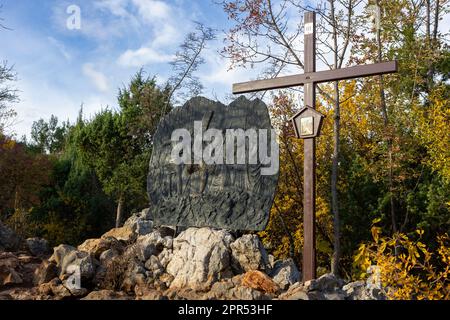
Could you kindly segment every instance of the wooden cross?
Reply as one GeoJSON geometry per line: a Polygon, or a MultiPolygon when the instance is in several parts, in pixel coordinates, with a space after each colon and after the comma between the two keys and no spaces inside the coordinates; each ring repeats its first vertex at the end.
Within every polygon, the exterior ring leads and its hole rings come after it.
{"type": "MultiPolygon", "coordinates": [[[[260,80],[233,84],[233,94],[261,91],[299,86],[304,86],[304,103],[308,109],[315,109],[316,105],[316,84],[326,82],[393,73],[398,71],[397,61],[393,61],[352,67],[347,68],[316,72],[316,16],[315,12],[306,12],[304,20],[305,25],[304,44],[304,53],[305,57],[304,66],[305,73],[296,75],[280,77],[266,80],[260,80]]],[[[303,281],[311,280],[316,278],[315,225],[315,191],[316,179],[315,175],[316,167],[316,143],[315,138],[318,134],[314,136],[304,137],[304,198],[303,203],[304,215],[303,219],[304,223],[303,272],[303,281]]],[[[295,132],[299,132],[298,127],[295,132]]]]}

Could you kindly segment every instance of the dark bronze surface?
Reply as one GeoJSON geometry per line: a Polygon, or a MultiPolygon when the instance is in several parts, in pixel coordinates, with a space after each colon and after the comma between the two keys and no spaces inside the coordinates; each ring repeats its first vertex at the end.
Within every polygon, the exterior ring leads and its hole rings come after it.
{"type": "Polygon", "coordinates": [[[202,121],[203,132],[209,128],[222,130],[225,134],[225,129],[268,129],[270,135],[271,123],[267,107],[260,99],[250,101],[242,96],[228,106],[200,97],[189,100],[184,106],[176,108],[159,123],[154,139],[154,146],[150,163],[147,186],[150,202],[150,210],[156,225],[212,227],[234,230],[264,230],[268,221],[278,179],[278,172],[274,175],[260,175],[261,164],[248,164],[248,154],[246,153],[246,164],[187,164],[177,165],[171,162],[171,152],[172,148],[171,135],[175,129],[185,128],[193,135],[194,121],[202,121]]]}

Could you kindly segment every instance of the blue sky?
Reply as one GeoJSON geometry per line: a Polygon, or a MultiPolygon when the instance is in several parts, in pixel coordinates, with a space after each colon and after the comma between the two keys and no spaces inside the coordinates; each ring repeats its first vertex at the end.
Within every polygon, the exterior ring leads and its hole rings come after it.
{"type": "MultiPolygon", "coordinates": [[[[19,137],[24,134],[29,135],[32,122],[41,118],[48,119],[52,113],[62,120],[75,121],[81,104],[84,103],[84,113],[88,116],[105,107],[117,107],[116,99],[118,88],[124,86],[141,67],[150,75],[156,75],[161,84],[172,74],[169,62],[187,33],[194,29],[193,21],[199,21],[210,27],[220,30],[226,29],[228,21],[221,7],[208,0],[195,1],[181,0],[160,1],[152,0],[47,0],[43,1],[27,0],[0,0],[3,7],[0,16],[4,19],[3,24],[12,30],[0,30],[1,42],[6,45],[0,45],[0,58],[15,66],[19,79],[15,85],[20,91],[20,102],[14,106],[18,114],[16,123],[12,130],[19,137]],[[67,13],[67,8],[72,5],[79,6],[81,15],[81,29],[71,30],[67,28],[67,20],[72,15],[67,13]]],[[[223,34],[219,34],[217,41],[211,42],[205,54],[206,62],[198,74],[205,87],[204,95],[211,98],[216,97],[222,99],[231,92],[231,83],[248,80],[252,73],[244,70],[228,71],[228,64],[217,52],[222,45],[223,34]]]]}
{"type": "MultiPolygon", "coordinates": [[[[118,89],[129,83],[131,77],[142,67],[151,76],[156,75],[161,85],[173,74],[169,62],[187,34],[194,29],[194,20],[219,30],[217,40],[210,43],[203,55],[206,61],[197,74],[205,87],[204,96],[224,101],[231,92],[232,83],[257,78],[259,69],[229,69],[229,62],[221,57],[218,52],[223,46],[224,35],[221,31],[229,29],[230,23],[220,5],[213,0],[0,0],[2,23],[12,30],[0,30],[0,58],[15,66],[19,78],[15,85],[20,91],[20,102],[14,106],[18,114],[15,126],[9,131],[20,138],[24,134],[29,135],[32,123],[40,118],[49,119],[53,113],[61,120],[74,121],[82,104],[87,117],[106,107],[117,108],[116,100],[118,89]],[[79,6],[81,17],[81,27],[78,31],[67,28],[67,20],[72,16],[66,10],[73,5],[79,6]]],[[[441,24],[441,31],[446,32],[450,30],[450,14],[447,14],[441,24]]],[[[298,23],[295,15],[292,23],[298,23]]],[[[323,66],[319,63],[318,68],[323,70],[323,66]]],[[[315,3],[308,0],[303,3],[315,3]]]]}

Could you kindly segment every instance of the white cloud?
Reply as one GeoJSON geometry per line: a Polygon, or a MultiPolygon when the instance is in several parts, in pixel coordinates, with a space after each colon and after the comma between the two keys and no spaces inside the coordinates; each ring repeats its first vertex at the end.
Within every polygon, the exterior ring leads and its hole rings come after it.
{"type": "Polygon", "coordinates": [[[133,4],[137,7],[140,15],[143,19],[151,23],[153,23],[155,19],[159,20],[163,20],[171,18],[171,7],[162,1],[154,0],[132,0],[133,4]]]}
{"type": "Polygon", "coordinates": [[[169,23],[166,23],[161,26],[155,30],[155,34],[152,42],[152,46],[155,47],[163,47],[171,45],[178,43],[181,39],[180,34],[181,33],[179,29],[178,29],[173,25],[169,23]]]}
{"type": "MultiPolygon", "coordinates": [[[[120,18],[118,22],[123,23],[124,21],[131,22],[137,31],[135,32],[141,39],[141,43],[134,49],[127,48],[120,53],[117,61],[120,66],[131,67],[141,67],[148,64],[155,63],[165,63],[171,60],[172,56],[168,54],[175,51],[175,46],[180,43],[186,29],[180,30],[179,25],[187,26],[190,22],[185,21],[184,13],[168,2],[156,0],[97,0],[94,6],[99,9],[109,11],[110,14],[120,18]]],[[[84,31],[96,35],[100,39],[102,32],[94,27],[84,31]]],[[[119,33],[128,28],[121,28],[113,31],[119,33]]],[[[88,23],[93,23],[93,21],[88,21],[88,23]]]]}
{"type": "Polygon", "coordinates": [[[63,43],[59,41],[54,38],[49,36],[47,38],[50,43],[57,48],[63,57],[68,61],[72,60],[71,59],[71,55],[66,48],[63,43]]]}
{"type": "Polygon", "coordinates": [[[93,117],[96,112],[107,107],[113,107],[116,102],[115,96],[109,92],[97,94],[93,93],[63,91],[45,81],[40,82],[34,80],[30,81],[22,80],[19,85],[21,89],[21,100],[15,107],[18,114],[17,118],[17,122],[12,129],[18,138],[24,135],[30,136],[31,128],[33,122],[41,118],[48,120],[52,114],[57,116],[60,122],[68,120],[72,123],[76,121],[81,104],[83,107],[83,114],[86,119],[93,117]]]}
{"type": "Polygon", "coordinates": [[[93,64],[87,63],[83,65],[82,70],[83,74],[88,78],[97,89],[98,90],[102,92],[107,92],[109,89],[108,80],[106,76],[102,73],[99,71],[95,70],[93,64]]]}
{"type": "Polygon", "coordinates": [[[251,69],[239,68],[229,69],[230,65],[229,61],[218,54],[218,50],[222,47],[220,41],[211,42],[211,47],[207,48],[203,53],[205,60],[205,65],[202,66],[199,73],[199,77],[201,81],[209,86],[216,86],[218,85],[223,86],[227,89],[231,88],[231,85],[236,82],[248,81],[257,76],[260,68],[251,69]]]}
{"type": "Polygon", "coordinates": [[[234,82],[235,82],[239,79],[244,77],[247,73],[244,69],[236,69],[228,70],[228,67],[225,61],[222,61],[222,64],[216,64],[212,69],[210,64],[209,72],[201,74],[201,80],[207,83],[212,84],[230,86],[234,82]]]}
{"type": "MultiPolygon", "coordinates": [[[[188,1],[115,0],[96,0],[94,1],[79,1],[82,19],[81,30],[67,30],[66,25],[67,16],[66,9],[71,2],[58,1],[53,4],[49,19],[49,28],[41,28],[38,21],[28,21],[26,14],[10,25],[24,25],[13,32],[6,32],[2,35],[7,45],[0,47],[0,55],[16,65],[19,76],[17,87],[20,91],[21,101],[15,105],[19,123],[12,128],[19,134],[29,134],[32,122],[41,118],[48,119],[52,113],[62,120],[68,119],[75,121],[82,102],[86,117],[107,106],[114,107],[116,104],[117,88],[124,86],[134,74],[136,67],[146,66],[150,75],[156,75],[161,86],[171,75],[170,66],[166,63],[173,59],[173,54],[186,33],[192,30],[191,20],[195,5],[188,1]]],[[[209,75],[213,66],[206,64],[204,74],[209,75]]],[[[216,79],[211,75],[210,80],[219,81],[224,74],[219,74],[216,79]]],[[[216,89],[220,91],[219,82],[214,82],[216,89]]]]}
{"type": "Polygon", "coordinates": [[[130,17],[130,15],[126,8],[126,7],[128,0],[101,0],[96,2],[95,1],[94,6],[101,9],[105,9],[110,11],[113,15],[126,18],[130,17]]]}
{"type": "Polygon", "coordinates": [[[81,6],[81,28],[78,30],[68,30],[67,23],[68,14],[66,13],[67,3],[62,1],[53,7],[53,13],[51,17],[54,27],[57,32],[67,36],[81,35],[87,38],[92,39],[104,43],[115,39],[124,37],[129,33],[135,32],[139,29],[141,25],[134,15],[127,11],[127,4],[129,0],[102,0],[104,1],[87,2],[81,6]]]}
{"type": "Polygon", "coordinates": [[[177,44],[181,38],[189,22],[185,21],[184,14],[177,10],[172,6],[162,1],[154,0],[132,0],[132,4],[136,7],[140,18],[143,24],[149,25],[152,29],[153,35],[151,42],[151,47],[155,48],[177,44]],[[181,30],[179,26],[183,26],[181,30]]]}
{"type": "Polygon", "coordinates": [[[160,53],[151,48],[147,47],[141,47],[140,49],[134,50],[127,50],[119,57],[118,61],[119,65],[127,67],[141,67],[147,64],[152,63],[164,63],[172,60],[172,56],[160,53]]]}
{"type": "Polygon", "coordinates": [[[20,80],[17,86],[21,89],[20,96],[20,102],[15,107],[17,114],[17,123],[12,130],[19,136],[30,134],[32,123],[41,118],[48,120],[52,114],[58,117],[59,120],[64,121],[68,119],[75,120],[80,106],[80,103],[71,97],[69,92],[65,92],[49,84],[45,78],[37,82],[36,79],[20,80]]]}

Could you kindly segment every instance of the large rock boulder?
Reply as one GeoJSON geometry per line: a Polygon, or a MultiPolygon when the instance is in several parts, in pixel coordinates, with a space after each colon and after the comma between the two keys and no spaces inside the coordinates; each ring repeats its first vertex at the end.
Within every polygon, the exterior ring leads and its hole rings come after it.
{"type": "Polygon", "coordinates": [[[100,257],[99,255],[99,260],[102,265],[106,265],[114,258],[120,255],[120,252],[117,251],[113,249],[109,249],[101,253],[100,257]]]}
{"type": "Polygon", "coordinates": [[[96,268],[95,263],[92,257],[89,253],[81,251],[75,250],[67,254],[63,259],[60,265],[60,278],[65,279],[73,275],[76,277],[80,277],[80,283],[82,286],[84,281],[90,281],[94,277],[96,268]]]}
{"type": "Polygon", "coordinates": [[[330,273],[327,273],[318,278],[313,280],[307,281],[304,284],[308,291],[323,291],[330,292],[335,291],[343,287],[344,283],[344,281],[343,280],[338,278],[334,275],[330,273]]]}
{"type": "Polygon", "coordinates": [[[145,209],[140,212],[134,214],[128,218],[124,224],[125,227],[131,227],[133,231],[137,234],[137,236],[145,235],[153,231],[153,221],[151,220],[150,213],[150,209],[146,208],[148,209],[145,209]]]}
{"type": "Polygon", "coordinates": [[[21,241],[20,237],[11,229],[0,222],[0,251],[15,251],[19,248],[21,241]]]}
{"type": "Polygon", "coordinates": [[[120,241],[122,241],[126,243],[131,243],[135,241],[137,237],[137,235],[134,231],[132,226],[127,225],[119,228],[114,228],[107,232],[103,235],[102,236],[103,239],[108,239],[106,238],[112,237],[120,241]]]}
{"type": "Polygon", "coordinates": [[[163,274],[164,272],[164,268],[157,256],[152,255],[146,262],[145,264],[145,268],[151,273],[149,275],[153,278],[157,278],[163,274]]]}
{"type": "Polygon", "coordinates": [[[0,252],[0,287],[4,285],[10,285],[19,284],[23,283],[23,279],[20,273],[21,264],[19,258],[15,255],[9,252],[0,252]]]}
{"type": "Polygon", "coordinates": [[[269,262],[268,255],[262,243],[257,235],[247,234],[239,238],[230,245],[232,252],[232,265],[233,269],[236,273],[240,273],[252,270],[267,270],[269,267],[269,262]]]}
{"type": "Polygon", "coordinates": [[[136,286],[135,290],[136,300],[167,300],[168,298],[161,291],[153,289],[148,287],[144,287],[136,286]]]}
{"type": "Polygon", "coordinates": [[[286,260],[280,260],[275,262],[272,270],[269,275],[272,277],[275,282],[279,285],[281,289],[285,290],[291,285],[299,281],[300,281],[300,273],[294,261],[291,258],[286,260]]]}
{"type": "Polygon", "coordinates": [[[279,296],[279,300],[310,300],[307,291],[304,287],[302,283],[298,282],[289,287],[287,291],[279,296]]]}
{"type": "Polygon", "coordinates": [[[173,256],[173,252],[171,249],[167,249],[165,248],[158,256],[158,258],[160,262],[164,269],[165,268],[166,268],[168,264],[171,260],[173,256]]]}
{"type": "Polygon", "coordinates": [[[100,288],[112,290],[123,290],[127,292],[133,292],[135,285],[145,282],[146,270],[143,263],[137,257],[138,257],[136,243],[127,247],[122,254],[118,254],[113,251],[105,251],[101,256],[101,265],[98,269],[95,277],[93,281],[100,288]],[[103,257],[106,254],[111,257],[103,257]]]}
{"type": "Polygon", "coordinates": [[[95,258],[99,259],[102,253],[106,251],[111,249],[120,252],[123,250],[123,246],[121,244],[116,238],[112,237],[104,237],[106,238],[94,239],[89,239],[84,242],[78,246],[78,250],[86,252],[90,254],[95,258]]]}
{"type": "Polygon", "coordinates": [[[173,245],[173,237],[169,236],[162,237],[162,236],[158,229],[152,232],[143,236],[141,236],[137,239],[135,244],[138,257],[140,261],[144,262],[148,260],[152,255],[157,255],[165,249],[172,249],[173,245]]]}
{"type": "Polygon", "coordinates": [[[237,275],[230,279],[228,279],[218,282],[214,283],[211,289],[204,297],[205,299],[212,300],[224,299],[227,300],[266,300],[270,298],[261,291],[247,286],[242,285],[242,275],[237,275]]]}
{"type": "Polygon", "coordinates": [[[280,289],[278,285],[266,274],[260,271],[255,270],[251,270],[244,274],[242,278],[242,285],[265,293],[272,294],[276,294],[280,289]]]}
{"type": "Polygon", "coordinates": [[[342,290],[345,292],[347,300],[385,300],[386,296],[385,292],[383,288],[377,288],[369,285],[364,281],[356,281],[347,284],[343,286],[342,290]]]}
{"type": "Polygon", "coordinates": [[[33,237],[34,238],[29,238],[25,240],[25,243],[29,252],[33,255],[36,256],[42,256],[46,255],[50,252],[49,245],[47,240],[41,238],[33,237]]]}
{"type": "Polygon", "coordinates": [[[233,240],[232,234],[224,230],[216,230],[209,228],[189,228],[174,239],[173,246],[173,255],[171,260],[167,266],[167,273],[173,275],[174,279],[171,284],[171,288],[180,288],[188,286],[192,288],[207,287],[216,281],[231,276],[230,261],[230,245],[233,240]]]}
{"type": "Polygon", "coordinates": [[[138,261],[134,260],[130,260],[127,267],[126,271],[125,271],[121,288],[124,291],[131,294],[133,293],[136,286],[140,286],[145,285],[146,281],[146,270],[142,263],[138,261]]]}
{"type": "Polygon", "coordinates": [[[35,270],[34,277],[33,281],[34,285],[38,286],[44,283],[46,283],[58,276],[58,269],[55,263],[44,260],[39,267],[35,270]]]}
{"type": "Polygon", "coordinates": [[[76,248],[72,246],[63,244],[60,245],[54,248],[53,254],[49,259],[49,261],[54,263],[59,266],[62,262],[65,256],[69,254],[71,252],[76,250],[76,248]]]}
{"type": "MultiPolygon", "coordinates": [[[[51,294],[55,296],[55,299],[60,300],[64,300],[72,297],[72,295],[69,289],[63,283],[60,279],[56,278],[54,279],[53,279],[48,283],[51,294]]],[[[41,286],[45,286],[47,284],[45,284],[41,286]]]]}
{"type": "Polygon", "coordinates": [[[279,300],[343,300],[347,298],[347,296],[344,290],[342,290],[343,285],[345,284],[343,280],[336,277],[332,274],[325,274],[317,279],[311,280],[304,283],[298,282],[290,286],[288,290],[284,293],[279,296],[279,300]]]}
{"type": "Polygon", "coordinates": [[[50,282],[44,283],[37,287],[39,293],[52,299],[53,300],[59,300],[78,299],[87,295],[88,290],[84,288],[76,288],[68,284],[67,281],[62,281],[58,278],[53,278],[50,282]]]}

